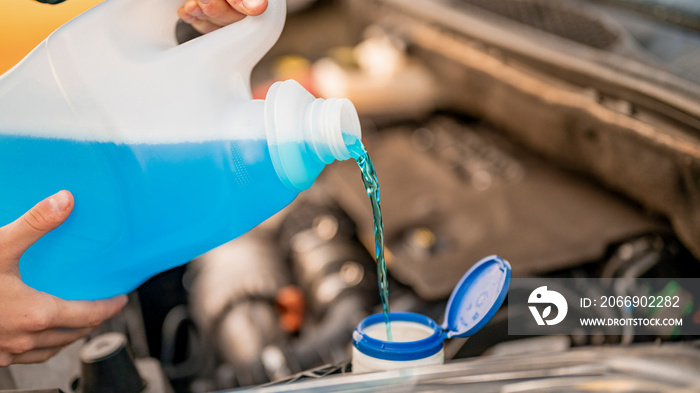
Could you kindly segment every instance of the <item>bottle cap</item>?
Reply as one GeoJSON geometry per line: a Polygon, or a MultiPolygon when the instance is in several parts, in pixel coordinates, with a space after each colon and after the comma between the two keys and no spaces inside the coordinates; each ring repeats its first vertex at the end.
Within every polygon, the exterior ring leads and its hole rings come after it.
{"type": "Polygon", "coordinates": [[[445,338],[462,337],[469,337],[483,327],[493,316],[503,303],[508,290],[511,277],[511,268],[508,262],[494,255],[485,258],[476,263],[462,278],[453,291],[448,301],[442,327],[445,338]]]}

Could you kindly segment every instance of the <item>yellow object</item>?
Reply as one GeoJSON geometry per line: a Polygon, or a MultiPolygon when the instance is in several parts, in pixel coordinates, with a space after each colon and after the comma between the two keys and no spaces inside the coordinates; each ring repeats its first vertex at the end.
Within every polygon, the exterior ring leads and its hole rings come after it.
{"type": "Polygon", "coordinates": [[[311,64],[309,60],[302,56],[296,55],[285,55],[275,61],[273,73],[278,80],[294,79],[295,76],[309,71],[311,64]]]}
{"type": "Polygon", "coordinates": [[[103,0],[68,0],[63,3],[55,5],[44,4],[33,0],[0,0],[0,74],[6,72],[23,58],[37,45],[52,32],[71,19],[102,1],[103,0]]]}

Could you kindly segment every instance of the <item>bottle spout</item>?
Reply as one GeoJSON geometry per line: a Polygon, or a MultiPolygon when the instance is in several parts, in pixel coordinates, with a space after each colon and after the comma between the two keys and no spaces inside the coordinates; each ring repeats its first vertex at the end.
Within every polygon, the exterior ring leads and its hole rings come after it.
{"type": "Polygon", "coordinates": [[[361,129],[358,114],[352,102],[343,98],[317,99],[295,81],[276,82],[268,92],[265,105],[265,125],[272,161],[278,175],[283,182],[294,189],[303,190],[308,188],[324,166],[336,160],[345,160],[351,158],[349,147],[361,138],[361,129]]]}
{"type": "Polygon", "coordinates": [[[354,106],[350,100],[343,98],[330,98],[328,99],[317,99],[306,106],[303,130],[306,135],[306,140],[310,141],[310,146],[322,161],[327,164],[335,160],[345,160],[352,157],[348,147],[361,139],[361,129],[358,115],[354,106]]]}

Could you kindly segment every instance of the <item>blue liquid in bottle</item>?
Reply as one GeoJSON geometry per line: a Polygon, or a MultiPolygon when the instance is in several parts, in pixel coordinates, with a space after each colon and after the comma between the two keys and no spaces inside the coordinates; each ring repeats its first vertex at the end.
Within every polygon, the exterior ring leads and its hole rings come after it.
{"type": "Polygon", "coordinates": [[[280,181],[271,162],[266,140],[219,140],[183,143],[127,144],[30,137],[0,134],[0,192],[3,202],[0,206],[0,226],[15,220],[39,201],[63,189],[71,191],[75,198],[75,207],[66,222],[33,245],[20,259],[20,271],[25,284],[65,299],[98,299],[129,292],[153,275],[183,263],[244,233],[291,202],[297,194],[280,181]]]}

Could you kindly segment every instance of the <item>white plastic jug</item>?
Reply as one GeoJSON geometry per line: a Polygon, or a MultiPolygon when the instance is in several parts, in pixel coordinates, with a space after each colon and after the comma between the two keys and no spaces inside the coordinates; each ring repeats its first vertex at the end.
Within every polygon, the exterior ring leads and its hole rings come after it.
{"type": "Polygon", "coordinates": [[[20,259],[21,278],[32,287],[66,299],[98,299],[129,292],[151,276],[185,262],[240,235],[287,205],[300,191],[309,187],[326,164],[351,157],[346,145],[360,139],[360,125],[354,106],[346,99],[316,99],[293,80],[274,84],[264,101],[251,99],[249,80],[251,69],[277,40],[286,17],[285,0],[270,0],[267,11],[178,46],[175,39],[176,10],[184,0],[108,0],[67,23],[47,38],[14,68],[0,78],[0,226],[11,222],[42,199],[64,188],[74,193],[75,207],[67,222],[34,244],[20,259]]]}

